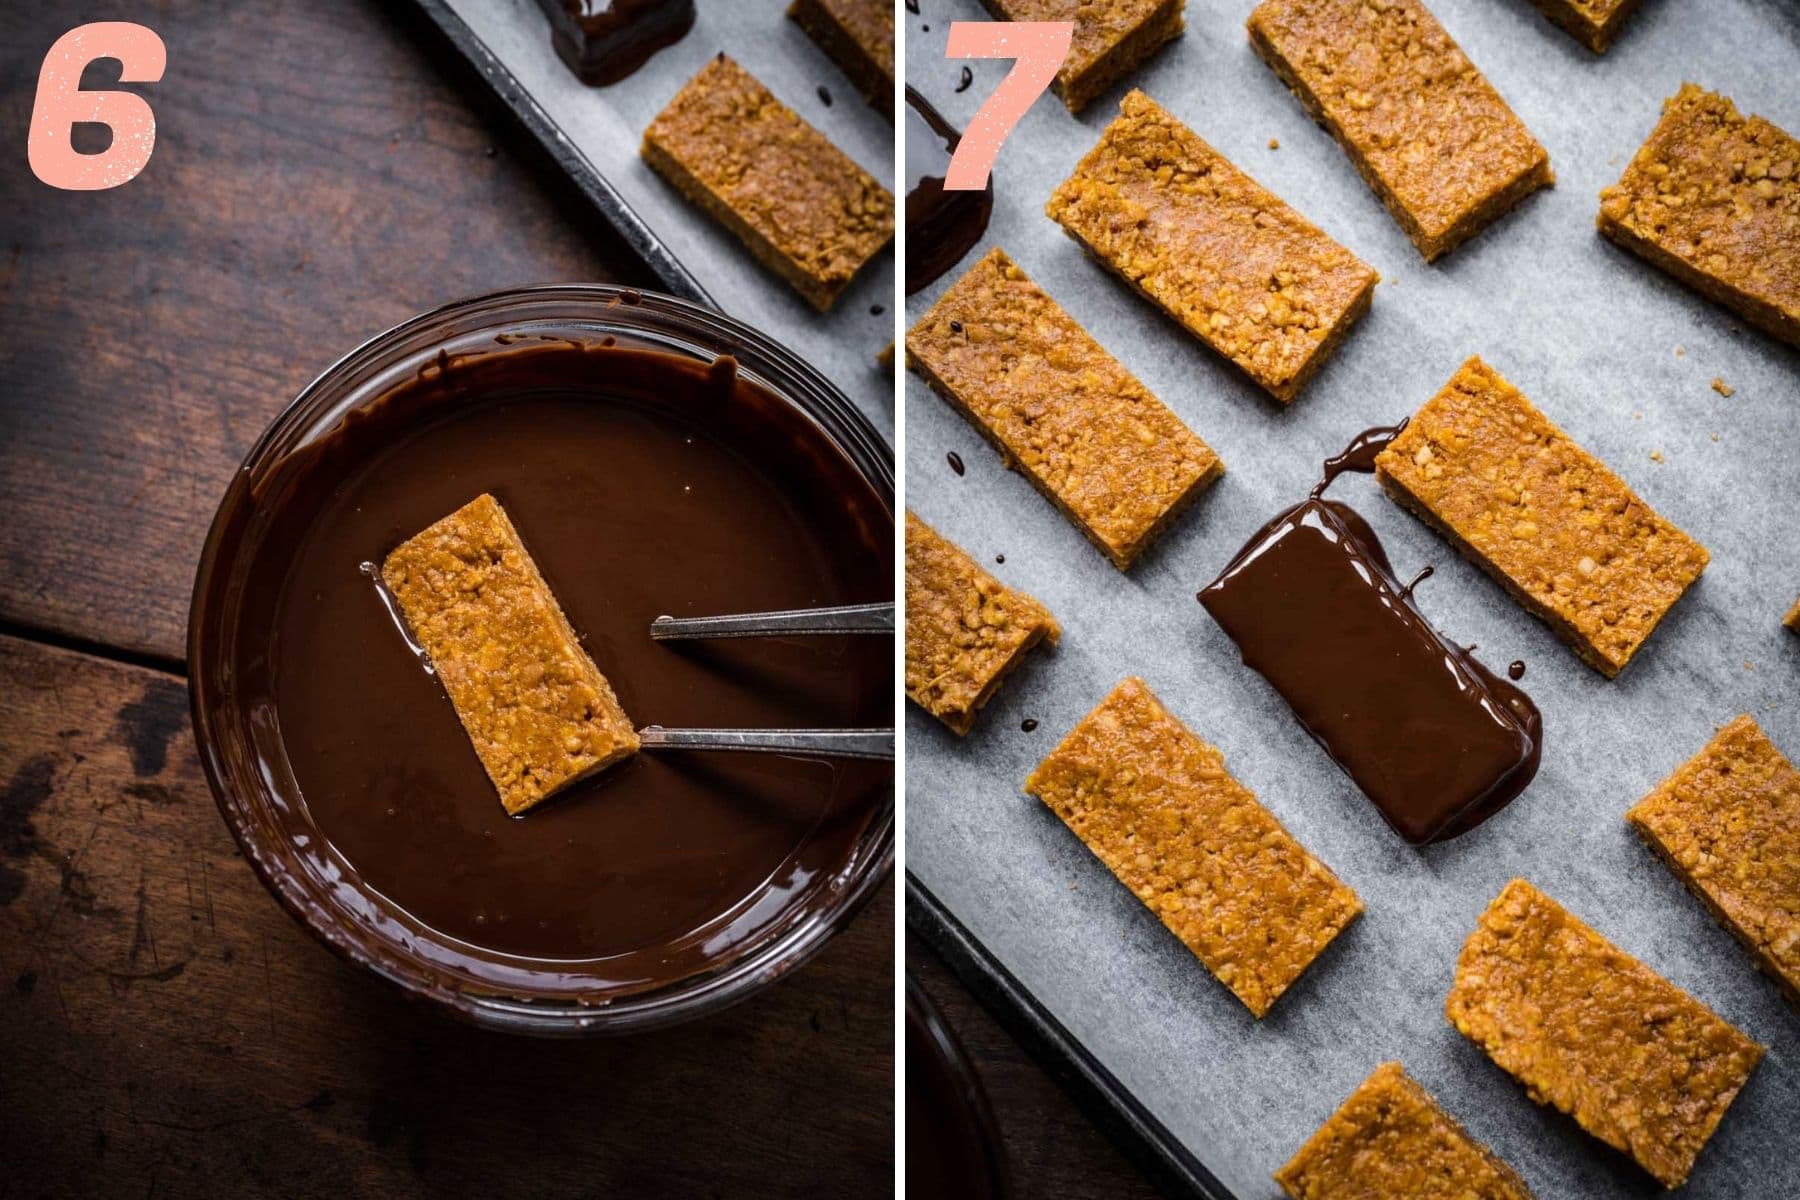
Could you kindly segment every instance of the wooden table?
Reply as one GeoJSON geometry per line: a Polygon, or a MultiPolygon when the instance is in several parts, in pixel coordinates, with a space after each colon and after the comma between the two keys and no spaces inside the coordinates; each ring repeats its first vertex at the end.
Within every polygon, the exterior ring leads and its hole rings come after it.
{"type": "Polygon", "coordinates": [[[963,1047],[988,1098],[999,1131],[1016,1200],[1155,1200],[1159,1193],[1110,1141],[1085,1117],[1066,1093],[1026,1054],[924,942],[909,932],[905,940],[907,970],[917,978],[963,1047]]]}
{"type": "Polygon", "coordinates": [[[512,148],[523,140],[497,115],[471,111],[469,82],[431,53],[432,31],[370,0],[97,2],[73,16],[61,0],[0,4],[0,321],[0,1196],[109,1195],[859,1196],[892,1194],[894,908],[891,887],[809,966],[727,1014],[677,1030],[624,1040],[549,1043],[482,1033],[415,1008],[313,943],[258,885],[217,815],[191,745],[182,658],[190,579],[209,518],[230,474],[263,426],[309,378],[365,336],[445,299],[516,284],[574,279],[634,280],[632,265],[556,175],[512,148]],[[159,141],[146,173],[114,192],[55,193],[25,170],[23,137],[42,54],[76,19],[145,20],[168,44],[168,74],[151,88],[159,141]]]}

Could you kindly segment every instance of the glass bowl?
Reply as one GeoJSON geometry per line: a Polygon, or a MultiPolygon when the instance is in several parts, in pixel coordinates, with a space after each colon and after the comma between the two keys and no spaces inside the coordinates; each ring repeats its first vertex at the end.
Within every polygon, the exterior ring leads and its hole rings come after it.
{"type": "Polygon", "coordinates": [[[279,505],[282,464],[429,364],[451,357],[492,352],[524,339],[616,340],[706,362],[730,354],[742,375],[788,404],[831,442],[879,498],[892,544],[893,455],[881,435],[835,387],[783,347],[741,322],[673,297],[610,285],[558,285],[513,290],[457,301],[405,321],[351,351],[301,391],[259,439],[231,481],[203,546],[190,612],[188,653],[192,715],[202,763],[220,811],[258,876],[294,918],[340,956],[454,1016],[498,1030],[555,1036],[632,1032],[694,1019],[742,999],[805,961],[851,918],[892,869],[894,811],[891,779],[843,862],[752,941],[690,975],[622,995],[588,996],[565,987],[548,994],[528,986],[470,985],[420,949],[421,929],[399,906],[372,899],[324,836],[295,835],[310,819],[283,755],[267,753],[280,740],[272,705],[248,693],[233,662],[268,634],[270,615],[246,600],[246,584],[259,542],[279,505]]]}

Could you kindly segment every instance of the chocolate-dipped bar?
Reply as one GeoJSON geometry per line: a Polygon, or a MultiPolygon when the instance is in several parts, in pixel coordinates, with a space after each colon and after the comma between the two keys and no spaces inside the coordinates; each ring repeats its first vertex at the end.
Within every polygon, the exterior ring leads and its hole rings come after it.
{"type": "Polygon", "coordinates": [[[691,29],[695,14],[693,0],[538,0],[551,25],[553,48],[583,82],[592,85],[606,85],[618,82],[641,67],[656,52],[679,41],[691,29]]]}
{"type": "Polygon", "coordinates": [[[1322,480],[1305,501],[1286,510],[1258,531],[1198,599],[1238,646],[1244,662],[1269,680],[1310,733],[1376,806],[1393,830],[1415,846],[1454,837],[1476,826],[1515,798],[1535,776],[1541,748],[1541,715],[1521,689],[1491,673],[1466,650],[1443,637],[1412,606],[1373,530],[1354,510],[1322,493],[1344,471],[1371,472],[1376,455],[1400,432],[1398,428],[1368,430],[1328,463],[1322,480]]]}
{"type": "Polygon", "coordinates": [[[906,263],[906,289],[909,296],[923,289],[961,260],[987,229],[993,206],[992,176],[984,190],[950,192],[943,187],[950,161],[960,141],[960,133],[918,92],[909,85],[906,90],[905,160],[907,191],[904,208],[907,234],[906,263]]]}
{"type": "Polygon", "coordinates": [[[381,571],[382,581],[447,694],[508,814],[518,815],[565,788],[637,752],[640,739],[609,684],[584,647],[506,513],[494,496],[484,493],[401,544],[387,556],[381,571]]]}
{"type": "MultiPolygon", "coordinates": [[[[894,595],[889,504],[810,418],[729,359],[693,360],[621,337],[574,343],[505,334],[432,361],[288,456],[257,502],[259,550],[242,580],[245,611],[260,614],[230,661],[247,708],[268,717],[264,773],[283,782],[280,835],[365,919],[343,929],[356,954],[382,955],[383,938],[402,936],[445,977],[510,991],[596,996],[665,985],[728,960],[822,902],[893,786],[887,764],[808,761],[770,754],[633,756],[571,784],[518,820],[508,815],[446,691],[455,694],[448,657],[412,604],[395,625],[408,584],[394,577],[388,597],[358,564],[390,564],[407,539],[483,492],[502,504],[580,643],[561,650],[592,657],[635,722],[766,729],[877,725],[892,719],[892,647],[874,638],[745,639],[672,648],[645,635],[653,617],[860,603],[894,595]]],[[[469,667],[508,666],[498,640],[493,661],[469,667]]],[[[423,587],[439,568],[421,561],[423,587]]]]}

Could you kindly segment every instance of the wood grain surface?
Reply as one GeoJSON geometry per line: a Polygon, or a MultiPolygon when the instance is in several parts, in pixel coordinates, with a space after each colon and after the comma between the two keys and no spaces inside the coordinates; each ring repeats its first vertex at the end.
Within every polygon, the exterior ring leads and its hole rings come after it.
{"type": "Polygon", "coordinates": [[[1073,1101],[1024,1051],[964,987],[923,941],[909,933],[906,937],[906,966],[936,1005],[967,1053],[990,1103],[1006,1154],[1013,1200],[1154,1200],[1160,1194],[1124,1156],[1087,1120],[1073,1101]]]}
{"type": "Polygon", "coordinates": [[[225,481],[260,430],[306,381],[357,342],[418,310],[467,294],[533,282],[642,279],[607,231],[501,117],[470,107],[475,90],[432,50],[436,31],[384,0],[166,0],[7,1],[0,12],[0,514],[0,1196],[860,1196],[892,1194],[894,912],[891,886],[807,967],[716,1019],[623,1041],[545,1042],[481,1033],[419,1008],[333,957],[297,927],[255,879],[219,819],[193,752],[180,662],[193,564],[225,481]],[[24,169],[24,131],[42,55],[76,20],[142,20],[167,42],[170,69],[162,83],[135,89],[154,99],[159,141],[146,173],[114,192],[56,193],[24,169]]]}
{"type": "Polygon", "coordinates": [[[345,965],[301,930],[259,884],[218,816],[192,747],[184,683],[170,675],[0,636],[0,881],[0,1194],[290,1196],[882,1196],[892,1191],[893,902],[891,886],[807,967],[726,1013],[676,1030],[624,1039],[552,1042],[482,1032],[412,1005],[391,988],[345,965]]]}
{"type": "MultiPolygon", "coordinates": [[[[437,32],[401,4],[370,0],[165,0],[157,4],[103,0],[73,8],[62,0],[5,0],[0,16],[0,248],[0,620],[174,662],[181,656],[189,589],[205,530],[230,474],[266,423],[314,376],[364,339],[416,312],[462,296],[522,284],[579,280],[644,282],[560,176],[527,168],[524,135],[470,105],[475,91],[433,47],[437,32]],[[132,87],[154,103],[157,145],[144,173],[124,187],[96,193],[56,192],[25,169],[23,143],[41,59],[55,38],[79,21],[129,18],[147,23],[166,41],[169,66],[161,83],[132,87]]],[[[90,67],[89,86],[117,79],[117,63],[90,67]]]]}

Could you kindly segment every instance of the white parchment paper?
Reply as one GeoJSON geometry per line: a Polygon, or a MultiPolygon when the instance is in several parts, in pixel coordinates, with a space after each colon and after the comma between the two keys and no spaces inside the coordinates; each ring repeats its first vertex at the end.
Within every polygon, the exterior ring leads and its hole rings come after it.
{"type": "Polygon", "coordinates": [[[840,296],[830,313],[820,315],[783,281],[757,263],[735,237],[688,202],[643,162],[638,153],[643,131],[680,88],[717,52],[724,50],[886,187],[893,188],[893,126],[866,103],[838,68],[785,14],[786,0],[699,0],[695,25],[687,36],[618,84],[593,88],[582,83],[552,49],[548,21],[535,0],[447,0],[451,8],[511,71],[570,139],[699,280],[724,311],[776,337],[839,386],[890,440],[893,427],[893,377],[874,358],[893,336],[894,251],[880,253],[840,296]],[[828,106],[817,93],[822,84],[833,98],[828,106]]]}
{"type": "MultiPolygon", "coordinates": [[[[1650,1178],[1555,1111],[1538,1107],[1442,1016],[1456,955],[1480,912],[1511,876],[1522,875],[1766,1046],[1769,1053],[1704,1153],[1685,1196],[1800,1198],[1800,1015],[1625,826],[1622,813],[1737,713],[1751,712],[1790,757],[1800,758],[1800,640],[1779,625],[1800,590],[1800,356],[1597,236],[1597,191],[1615,180],[1684,79],[1730,94],[1741,108],[1800,132],[1800,7],[1777,0],[1648,0],[1609,54],[1596,58],[1520,0],[1433,0],[1434,11],[1549,150],[1559,182],[1433,267],[1425,265],[1341,152],[1249,49],[1243,25],[1251,0],[1188,0],[1188,32],[1130,80],[1381,272],[1372,310],[1290,409],[1278,406],[1086,257],[1041,208],[1116,111],[1122,86],[1074,119],[1051,97],[1035,106],[1000,152],[995,217],[980,248],[998,244],[1221,454],[1229,473],[1123,576],[915,376],[906,378],[908,505],[1008,581],[1040,597],[1065,625],[1064,643],[1012,676],[965,740],[907,706],[907,862],[993,952],[1242,1198],[1279,1196],[1274,1171],[1381,1060],[1396,1059],[1547,1198],[1658,1195],[1650,1178]],[[1498,670],[1517,657],[1547,725],[1542,771],[1523,797],[1473,834],[1423,851],[1404,846],[1238,654],[1193,598],[1260,523],[1305,494],[1325,458],[1361,429],[1409,414],[1477,352],[1714,555],[1711,566],[1618,681],[1606,681],[1365,477],[1345,477],[1331,493],[1369,517],[1404,579],[1428,562],[1439,570],[1418,592],[1424,614],[1498,670]],[[1019,784],[1069,727],[1126,674],[1140,674],[1289,828],[1362,896],[1368,911],[1259,1023],[1019,784]],[[960,479],[945,464],[952,450],[968,463],[960,479]]],[[[942,60],[949,19],[985,19],[977,0],[925,0],[907,21],[909,78],[960,127],[1008,67],[978,61],[973,88],[954,92],[962,64],[942,60]]],[[[907,303],[915,320],[958,272],[907,303]]]]}

